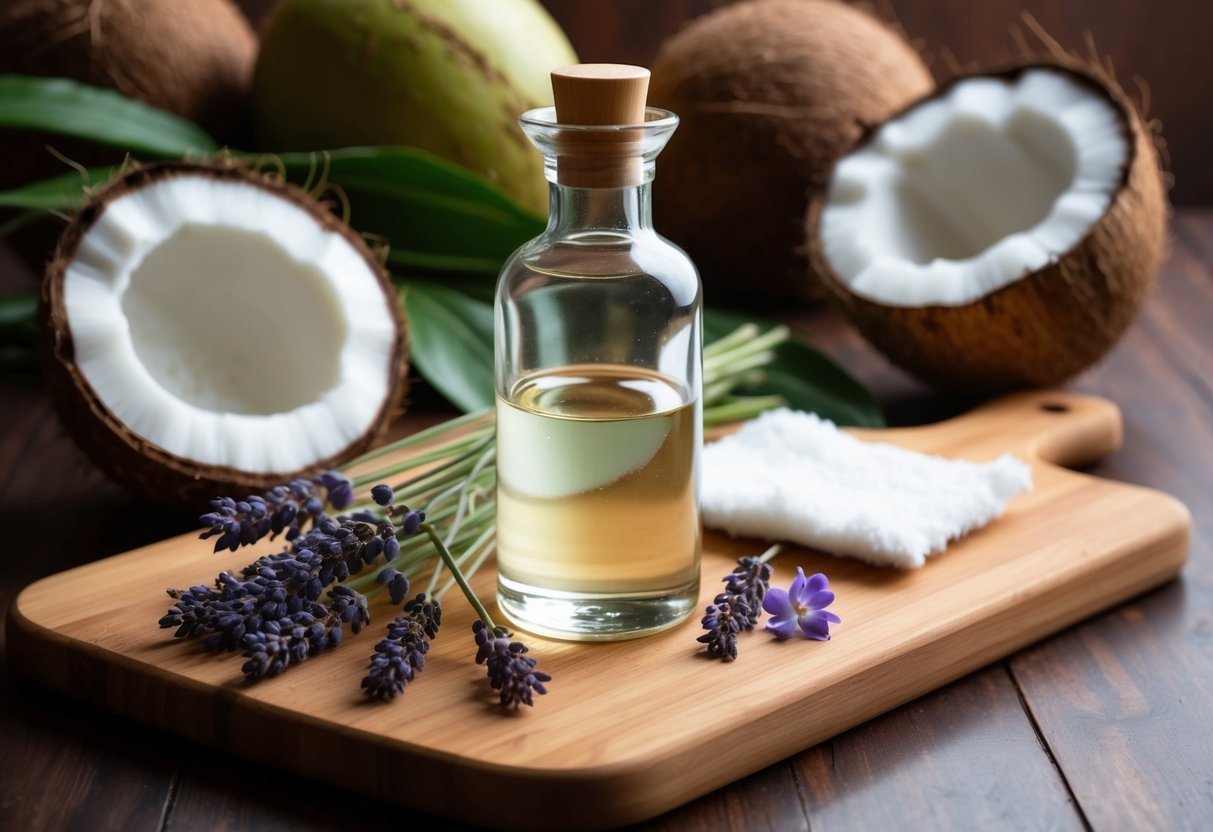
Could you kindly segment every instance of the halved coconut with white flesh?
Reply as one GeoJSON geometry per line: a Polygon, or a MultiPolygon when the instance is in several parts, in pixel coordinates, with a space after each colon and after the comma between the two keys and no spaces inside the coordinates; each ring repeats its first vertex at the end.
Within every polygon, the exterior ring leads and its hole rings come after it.
{"type": "Polygon", "coordinates": [[[388,424],[406,389],[405,327],[387,274],[353,230],[300,190],[239,167],[163,163],[134,170],[110,184],[66,227],[43,288],[42,329],[47,377],[63,421],[85,451],[112,476],[141,495],[164,501],[185,501],[258,492],[290,478],[335,465],[368,449],[388,424]]]}
{"type": "Polygon", "coordinates": [[[827,187],[813,197],[806,223],[815,270],[862,333],[894,362],[936,385],[984,391],[1060,383],[1099,359],[1130,324],[1154,280],[1166,237],[1167,200],[1153,136],[1116,83],[1073,65],[1042,64],[954,80],[875,129],[837,162],[827,187]]]}

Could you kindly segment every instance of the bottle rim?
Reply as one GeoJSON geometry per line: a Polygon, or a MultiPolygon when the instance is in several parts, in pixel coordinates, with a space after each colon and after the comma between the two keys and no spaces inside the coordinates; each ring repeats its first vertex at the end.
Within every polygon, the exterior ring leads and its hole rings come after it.
{"type": "Polygon", "coordinates": [[[584,125],[559,123],[556,119],[556,108],[552,106],[533,109],[525,112],[519,117],[519,121],[523,126],[543,130],[559,130],[566,133],[593,133],[633,131],[657,132],[674,128],[679,124],[679,117],[670,110],[650,106],[645,109],[645,122],[637,124],[584,125]]]}

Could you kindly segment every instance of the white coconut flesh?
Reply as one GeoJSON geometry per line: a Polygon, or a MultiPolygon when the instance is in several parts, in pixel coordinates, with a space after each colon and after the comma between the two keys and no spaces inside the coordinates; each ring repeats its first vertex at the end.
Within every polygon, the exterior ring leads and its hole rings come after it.
{"type": "Polygon", "coordinates": [[[1048,265],[1077,244],[1106,211],[1121,181],[1130,149],[1122,115],[1104,96],[1066,75],[1045,69],[1032,69],[1011,80],[980,76],[958,82],[947,94],[924,102],[882,126],[867,144],[837,163],[822,211],[819,229],[822,252],[836,277],[855,294],[889,306],[967,305],[1048,265]]]}
{"type": "Polygon", "coordinates": [[[176,455],[198,463],[268,473],[298,471],[341,451],[371,428],[390,392],[396,328],[383,289],[370,265],[343,235],[323,227],[300,206],[256,185],[187,174],[156,182],[114,198],[84,235],[64,277],[64,304],[78,368],[105,406],[132,432],[176,455]]]}

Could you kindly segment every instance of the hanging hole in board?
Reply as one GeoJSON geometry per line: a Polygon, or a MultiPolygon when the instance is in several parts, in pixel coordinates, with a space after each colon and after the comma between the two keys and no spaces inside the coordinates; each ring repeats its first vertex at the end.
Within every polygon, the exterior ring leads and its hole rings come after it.
{"type": "Polygon", "coordinates": [[[1046,402],[1039,405],[1039,409],[1042,411],[1052,413],[1064,413],[1069,412],[1070,408],[1068,405],[1062,403],[1052,402],[1046,402]]]}

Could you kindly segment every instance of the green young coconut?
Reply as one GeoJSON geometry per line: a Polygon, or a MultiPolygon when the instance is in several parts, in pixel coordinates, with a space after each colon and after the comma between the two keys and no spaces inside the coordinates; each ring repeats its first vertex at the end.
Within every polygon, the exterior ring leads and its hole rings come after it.
{"type": "Polygon", "coordinates": [[[516,123],[520,112],[552,103],[549,71],[578,60],[563,32],[536,0],[287,0],[265,27],[254,79],[254,115],[261,145],[274,150],[311,150],[362,145],[404,144],[422,148],[476,171],[499,183],[529,209],[544,212],[547,198],[541,158],[528,143],[516,123]]]}

